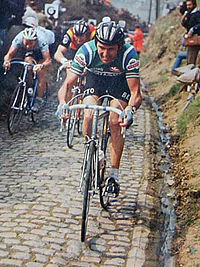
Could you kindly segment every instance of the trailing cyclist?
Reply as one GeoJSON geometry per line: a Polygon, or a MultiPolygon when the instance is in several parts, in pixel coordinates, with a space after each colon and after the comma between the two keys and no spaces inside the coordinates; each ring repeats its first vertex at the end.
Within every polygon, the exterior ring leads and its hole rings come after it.
{"type": "MultiPolygon", "coordinates": [[[[83,102],[86,104],[96,104],[99,97],[106,94],[109,94],[115,97],[116,99],[109,101],[111,106],[121,109],[121,105],[125,109],[126,121],[120,124],[118,115],[111,113],[110,119],[111,141],[111,161],[112,167],[107,182],[113,185],[115,195],[119,195],[119,167],[124,145],[124,140],[121,131],[121,127],[129,127],[133,121],[133,114],[139,107],[141,105],[142,99],[140,88],[139,61],[137,53],[132,45],[128,44],[124,44],[124,33],[120,26],[112,22],[103,22],[98,27],[95,39],[84,44],[77,52],[72,63],[72,66],[64,84],[58,92],[58,97],[59,103],[56,114],[60,117],[62,114],[64,104],[69,101],[68,95],[80,75],[82,75],[84,69],[86,68],[86,82],[83,102]]],[[[83,131],[84,135],[91,135],[92,110],[85,110],[84,114],[83,131]]]]}
{"type": "Polygon", "coordinates": [[[77,51],[80,47],[82,45],[86,42],[93,39],[95,35],[96,31],[95,27],[93,25],[89,24],[83,20],[82,20],[75,22],[74,26],[69,28],[66,34],[65,34],[61,44],[58,47],[56,52],[54,56],[55,60],[56,60],[63,65],[69,60],[73,59],[77,51]]]}
{"type": "Polygon", "coordinates": [[[52,64],[49,49],[49,42],[50,42],[42,32],[37,32],[35,28],[26,28],[18,34],[13,40],[8,52],[5,56],[3,65],[5,69],[10,69],[10,62],[18,50],[20,50],[22,54],[25,61],[31,63],[38,63],[34,67],[34,71],[37,71],[38,75],[38,88],[37,97],[33,108],[36,113],[39,110],[43,103],[42,99],[46,88],[46,74],[49,68],[52,64]]]}

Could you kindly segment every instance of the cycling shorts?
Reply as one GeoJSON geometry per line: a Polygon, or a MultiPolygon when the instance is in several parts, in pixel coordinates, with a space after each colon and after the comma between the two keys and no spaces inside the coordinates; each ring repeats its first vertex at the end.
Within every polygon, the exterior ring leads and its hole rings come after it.
{"type": "Polygon", "coordinates": [[[99,96],[99,97],[103,95],[108,94],[116,98],[116,99],[120,99],[128,103],[131,93],[130,95],[130,90],[128,86],[125,74],[113,77],[108,77],[97,75],[94,74],[88,71],[87,70],[86,79],[86,83],[84,87],[84,97],[88,96],[89,95],[95,95],[99,96]]]}
{"type": "MultiPolygon", "coordinates": [[[[39,50],[41,49],[30,50],[32,51],[27,51],[27,49],[23,48],[19,49],[19,51],[20,57],[25,58],[25,57],[29,57],[29,56],[35,59],[36,61],[37,62],[38,62],[44,59],[41,51],[39,50]]],[[[54,53],[54,52],[53,48],[54,49],[53,45],[50,45],[49,48],[50,56],[52,57],[54,53]]]]}

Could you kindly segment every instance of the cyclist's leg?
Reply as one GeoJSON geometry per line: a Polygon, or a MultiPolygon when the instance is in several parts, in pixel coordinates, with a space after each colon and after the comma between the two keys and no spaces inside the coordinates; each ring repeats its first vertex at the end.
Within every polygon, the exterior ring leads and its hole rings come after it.
{"type": "MultiPolygon", "coordinates": [[[[33,56],[33,54],[31,50],[30,52],[28,52],[25,54],[24,61],[29,63],[36,64],[36,62],[33,56]]],[[[33,85],[33,72],[29,70],[33,69],[31,68],[33,67],[29,67],[28,78],[28,87],[32,87],[33,85]]]]}
{"type": "MultiPolygon", "coordinates": [[[[111,112],[110,115],[110,122],[111,140],[111,160],[112,168],[117,169],[119,169],[121,157],[123,151],[124,143],[124,139],[121,133],[121,128],[119,124],[119,116],[115,113],[111,112]],[[117,139],[117,143],[116,141],[117,139]]],[[[124,101],[120,99],[117,101],[118,100],[113,100],[110,102],[110,106],[115,107],[121,109],[121,108],[120,104],[121,104],[124,109],[127,105],[128,104],[124,101]]]]}
{"type": "MultiPolygon", "coordinates": [[[[86,82],[84,90],[84,98],[83,103],[86,104],[94,105],[95,104],[99,104],[101,103],[97,103],[99,96],[104,94],[104,92],[102,89],[102,83],[98,76],[88,72],[86,76],[86,82]]],[[[92,126],[92,119],[93,111],[91,110],[85,110],[84,113],[83,130],[83,134],[91,136],[92,126]]]]}
{"type": "MultiPolygon", "coordinates": [[[[49,69],[50,68],[46,66],[39,72],[38,73],[38,88],[37,95],[39,98],[43,98],[44,94],[44,93],[46,89],[47,80],[46,75],[49,69]]],[[[43,60],[41,60],[37,63],[41,64],[45,61],[43,60]]]]}
{"type": "MultiPolygon", "coordinates": [[[[90,110],[88,109],[84,111],[83,128],[83,135],[86,135],[91,136],[92,130],[92,122],[93,110],[90,110]]],[[[84,104],[88,104],[93,105],[97,104],[98,96],[96,95],[89,95],[85,97],[83,101],[84,104]]]]}

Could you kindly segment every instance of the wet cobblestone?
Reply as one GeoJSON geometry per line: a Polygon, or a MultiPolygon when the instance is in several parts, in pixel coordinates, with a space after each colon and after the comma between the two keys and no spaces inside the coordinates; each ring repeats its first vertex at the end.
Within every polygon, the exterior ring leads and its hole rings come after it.
{"type": "MultiPolygon", "coordinates": [[[[82,195],[78,193],[79,177],[83,152],[82,138],[77,138],[77,144],[70,151],[66,146],[63,134],[59,132],[59,123],[54,115],[56,108],[56,95],[54,95],[44,111],[39,116],[36,125],[25,123],[23,130],[17,134],[10,137],[7,131],[5,122],[0,122],[0,145],[1,149],[0,166],[0,266],[52,267],[69,266],[107,266],[136,266],[134,257],[138,257],[135,249],[138,230],[136,211],[138,206],[138,197],[142,201],[145,196],[144,179],[143,174],[145,151],[146,118],[149,111],[144,105],[138,110],[134,124],[127,132],[125,147],[121,166],[120,195],[112,204],[108,212],[102,210],[97,195],[91,203],[88,233],[85,244],[80,242],[80,227],[82,200],[82,195]],[[141,194],[140,188],[144,189],[141,194]]],[[[139,254],[142,258],[139,264],[144,263],[145,244],[139,254]]]]}

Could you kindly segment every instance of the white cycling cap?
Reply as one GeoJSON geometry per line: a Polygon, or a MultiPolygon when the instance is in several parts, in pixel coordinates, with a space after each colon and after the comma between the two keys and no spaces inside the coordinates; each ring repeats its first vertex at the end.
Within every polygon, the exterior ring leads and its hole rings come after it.
{"type": "Polygon", "coordinates": [[[38,26],[38,19],[34,17],[26,17],[24,18],[23,19],[22,24],[24,24],[28,26],[34,27],[38,26]]]}

